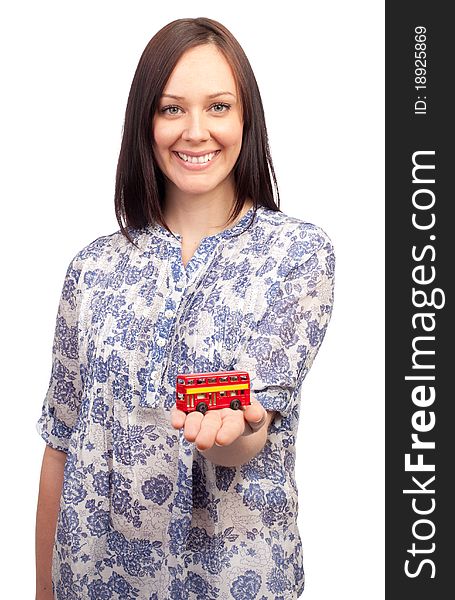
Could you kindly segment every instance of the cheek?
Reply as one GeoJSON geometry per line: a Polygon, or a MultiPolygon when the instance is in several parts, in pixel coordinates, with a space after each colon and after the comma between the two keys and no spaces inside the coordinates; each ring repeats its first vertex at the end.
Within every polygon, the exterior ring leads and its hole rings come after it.
{"type": "Polygon", "coordinates": [[[152,135],[154,142],[157,151],[163,154],[169,153],[169,148],[174,146],[181,134],[181,128],[177,121],[167,120],[156,116],[152,121],[152,135]]]}
{"type": "Polygon", "coordinates": [[[234,125],[225,123],[227,124],[219,129],[218,134],[218,138],[223,145],[227,148],[232,148],[232,150],[240,149],[242,141],[242,137],[243,129],[242,125],[234,124],[234,125]]]}
{"type": "Polygon", "coordinates": [[[164,127],[161,123],[157,122],[153,125],[152,131],[154,143],[158,150],[163,149],[169,145],[168,142],[170,137],[169,134],[169,128],[164,127]]]}

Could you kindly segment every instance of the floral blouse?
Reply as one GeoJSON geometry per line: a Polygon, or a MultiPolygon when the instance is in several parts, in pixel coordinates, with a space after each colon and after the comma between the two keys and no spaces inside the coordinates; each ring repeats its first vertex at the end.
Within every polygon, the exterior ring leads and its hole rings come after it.
{"type": "Polygon", "coordinates": [[[299,417],[301,386],[324,337],[332,310],[335,257],[330,239],[319,227],[262,206],[252,208],[230,228],[203,239],[186,267],[181,258],[181,237],[156,224],[128,231],[139,247],[132,245],[120,231],[95,239],[75,255],[67,269],[57,313],[50,381],[36,429],[48,445],[67,454],[52,560],[52,580],[56,600],[194,600],[289,600],[300,596],[304,587],[301,540],[297,526],[298,496],[295,477],[295,446],[299,417]],[[175,402],[176,374],[226,370],[248,370],[253,394],[267,410],[277,411],[268,431],[266,444],[256,457],[239,467],[222,467],[211,462],[170,423],[170,410],[175,402]]]}

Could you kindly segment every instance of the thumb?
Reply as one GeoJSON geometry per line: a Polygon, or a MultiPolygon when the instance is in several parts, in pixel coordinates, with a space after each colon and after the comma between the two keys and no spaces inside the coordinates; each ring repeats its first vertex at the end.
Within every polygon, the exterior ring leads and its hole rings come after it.
{"type": "Polygon", "coordinates": [[[267,412],[257,400],[253,400],[251,405],[255,404],[261,407],[262,411],[262,415],[258,418],[256,414],[254,420],[249,416],[247,417],[245,413],[246,411],[244,413],[246,424],[252,430],[249,432],[247,431],[245,435],[247,435],[252,432],[256,432],[263,427],[266,421],[267,417],[267,412]]]}

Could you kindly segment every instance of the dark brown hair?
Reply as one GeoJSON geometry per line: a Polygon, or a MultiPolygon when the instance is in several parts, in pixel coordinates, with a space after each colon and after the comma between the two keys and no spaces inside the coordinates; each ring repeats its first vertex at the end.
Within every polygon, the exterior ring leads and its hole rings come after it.
{"type": "Polygon", "coordinates": [[[269,147],[262,101],[255,77],[250,64],[241,46],[227,28],[217,21],[206,18],[177,19],[158,31],[148,43],[141,56],[132,82],[126,109],[122,140],[116,174],[115,197],[115,212],[121,230],[130,242],[134,243],[124,226],[139,229],[158,222],[170,232],[163,215],[165,184],[164,176],[154,158],[152,148],[153,139],[152,121],[166,83],[182,54],[189,49],[204,44],[215,44],[223,54],[233,70],[241,101],[243,117],[243,134],[241,151],[233,169],[236,195],[230,221],[237,219],[248,196],[253,200],[255,214],[258,204],[279,212],[279,193],[269,147]],[[276,189],[277,205],[274,199],[273,189],[276,189]]]}

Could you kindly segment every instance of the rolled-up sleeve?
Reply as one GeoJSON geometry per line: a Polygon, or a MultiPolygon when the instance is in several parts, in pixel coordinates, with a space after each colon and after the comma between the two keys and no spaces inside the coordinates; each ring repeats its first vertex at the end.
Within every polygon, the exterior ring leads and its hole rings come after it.
{"type": "MultiPolygon", "coordinates": [[[[301,251],[301,260],[286,262],[292,266],[279,282],[273,283],[266,296],[266,307],[251,335],[244,346],[234,366],[234,370],[245,370],[249,372],[252,391],[257,399],[267,410],[280,412],[285,418],[289,415],[295,396],[299,391],[325,336],[326,330],[331,317],[334,294],[334,280],[335,258],[332,243],[326,234],[319,229],[318,234],[320,241],[319,246],[315,251],[301,251]]],[[[302,241],[302,249],[306,242],[302,241]]],[[[306,244],[307,249],[311,246],[306,244]]]]}
{"type": "Polygon", "coordinates": [[[48,445],[60,451],[68,452],[69,442],[77,417],[82,395],[81,387],[78,339],[78,313],[80,290],[79,286],[80,270],[77,265],[77,256],[72,259],[67,269],[58,307],[52,351],[51,375],[49,385],[42,407],[41,415],[35,428],[48,445]]]}

